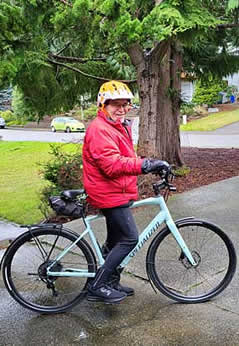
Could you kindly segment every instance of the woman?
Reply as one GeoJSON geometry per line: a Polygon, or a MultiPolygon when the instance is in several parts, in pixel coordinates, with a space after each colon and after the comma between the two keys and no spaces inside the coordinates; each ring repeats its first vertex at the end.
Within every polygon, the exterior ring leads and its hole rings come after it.
{"type": "Polygon", "coordinates": [[[86,132],[83,149],[83,174],[84,186],[87,193],[89,203],[93,206],[101,210],[106,219],[107,229],[107,238],[103,248],[103,254],[105,258],[105,262],[103,266],[99,268],[93,281],[89,284],[88,291],[88,300],[93,301],[102,301],[106,303],[118,303],[126,297],[134,294],[134,289],[120,285],[120,272],[117,268],[123,259],[128,255],[138,242],[138,233],[136,224],[129,208],[131,203],[138,198],[137,181],[137,175],[164,170],[167,170],[169,166],[167,162],[158,160],[148,159],[144,159],[137,157],[134,150],[131,132],[130,122],[124,118],[131,107],[131,102],[133,95],[126,84],[116,81],[110,81],[101,86],[98,96],[98,106],[99,108],[96,119],[93,120],[86,132]]]}

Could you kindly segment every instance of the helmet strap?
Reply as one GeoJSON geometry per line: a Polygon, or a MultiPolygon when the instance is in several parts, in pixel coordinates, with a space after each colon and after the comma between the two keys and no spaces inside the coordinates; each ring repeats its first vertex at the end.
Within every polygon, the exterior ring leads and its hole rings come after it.
{"type": "Polygon", "coordinates": [[[105,114],[107,118],[111,119],[113,121],[111,118],[111,116],[105,108],[105,107],[104,103],[100,108],[101,111],[105,114]]]}

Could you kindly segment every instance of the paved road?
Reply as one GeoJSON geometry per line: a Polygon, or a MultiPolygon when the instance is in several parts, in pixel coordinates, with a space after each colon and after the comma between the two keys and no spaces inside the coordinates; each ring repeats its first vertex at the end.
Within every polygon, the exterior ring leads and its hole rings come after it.
{"type": "MultiPolygon", "coordinates": [[[[216,130],[212,132],[181,132],[181,143],[182,147],[190,147],[213,148],[239,148],[239,122],[232,124],[216,130]]],[[[18,129],[20,130],[12,129],[2,129],[0,132],[0,137],[2,140],[13,141],[31,141],[54,142],[70,142],[74,141],[78,142],[82,142],[84,137],[84,133],[72,133],[68,134],[63,132],[53,133],[48,130],[44,130],[18,129]]],[[[138,138],[138,118],[134,118],[132,128],[133,140],[136,145],[138,138]]]]}
{"type": "Polygon", "coordinates": [[[84,137],[84,133],[74,132],[76,133],[66,133],[62,132],[52,133],[51,131],[47,130],[17,129],[0,129],[0,137],[2,140],[9,141],[29,141],[52,142],[82,142],[82,141],[84,137]]]}
{"type": "Polygon", "coordinates": [[[239,148],[239,122],[238,122],[218,129],[214,131],[206,132],[181,132],[181,143],[183,147],[189,147],[212,148],[239,148]]]}

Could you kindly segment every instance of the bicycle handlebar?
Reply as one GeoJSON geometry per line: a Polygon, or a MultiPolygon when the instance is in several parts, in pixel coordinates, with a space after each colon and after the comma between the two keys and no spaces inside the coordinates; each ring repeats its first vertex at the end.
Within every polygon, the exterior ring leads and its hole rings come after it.
{"type": "Polygon", "coordinates": [[[155,175],[159,175],[162,179],[162,180],[153,184],[153,188],[155,195],[161,194],[160,193],[160,191],[164,189],[168,190],[165,192],[170,191],[175,192],[176,190],[176,188],[171,182],[173,179],[175,175],[174,174],[172,171],[172,166],[171,166],[166,170],[162,170],[162,171],[155,174],[155,175]]]}

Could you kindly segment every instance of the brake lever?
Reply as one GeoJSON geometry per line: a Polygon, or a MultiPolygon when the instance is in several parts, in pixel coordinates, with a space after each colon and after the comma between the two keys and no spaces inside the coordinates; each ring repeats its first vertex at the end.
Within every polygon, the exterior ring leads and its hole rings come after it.
{"type": "Polygon", "coordinates": [[[162,170],[159,172],[152,172],[153,175],[160,176],[161,179],[165,180],[166,184],[169,184],[169,179],[170,175],[172,177],[171,180],[172,181],[175,176],[175,175],[172,170],[172,166],[170,166],[168,170],[162,170]]]}

